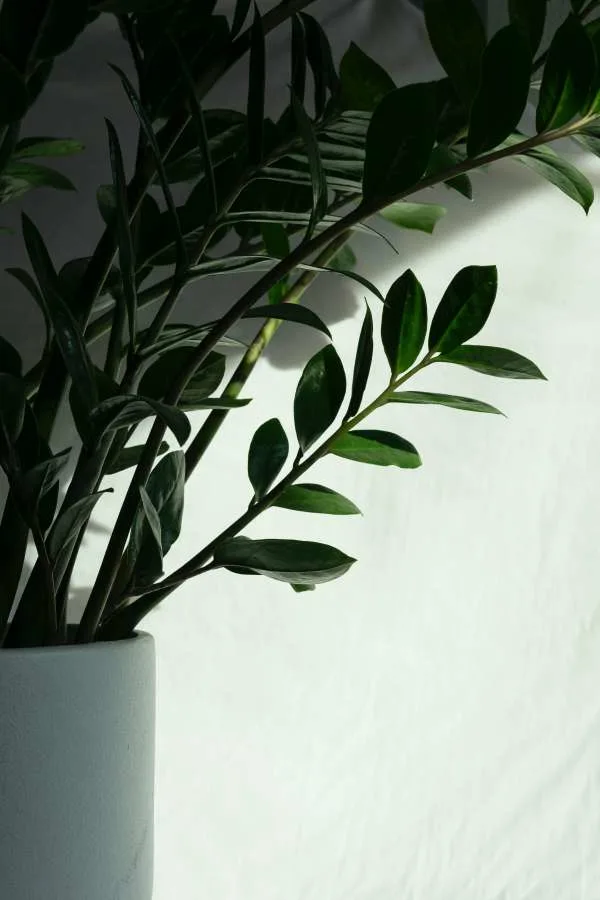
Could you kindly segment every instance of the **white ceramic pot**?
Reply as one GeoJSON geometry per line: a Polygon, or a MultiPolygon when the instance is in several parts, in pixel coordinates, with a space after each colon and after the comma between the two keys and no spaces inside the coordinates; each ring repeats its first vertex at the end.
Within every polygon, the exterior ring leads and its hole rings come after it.
{"type": "Polygon", "coordinates": [[[144,632],[127,640],[55,647],[0,650],[0,897],[4,900],[152,900],[155,701],[155,655],[153,638],[144,632]]]}

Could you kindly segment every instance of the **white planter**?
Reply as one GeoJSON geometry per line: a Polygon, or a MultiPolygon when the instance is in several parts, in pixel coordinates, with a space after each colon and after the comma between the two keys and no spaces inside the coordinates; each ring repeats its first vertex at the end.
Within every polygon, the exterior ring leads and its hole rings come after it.
{"type": "Polygon", "coordinates": [[[0,650],[0,897],[4,900],[152,900],[155,695],[155,657],[153,637],[143,632],[127,640],[75,646],[0,650]]]}

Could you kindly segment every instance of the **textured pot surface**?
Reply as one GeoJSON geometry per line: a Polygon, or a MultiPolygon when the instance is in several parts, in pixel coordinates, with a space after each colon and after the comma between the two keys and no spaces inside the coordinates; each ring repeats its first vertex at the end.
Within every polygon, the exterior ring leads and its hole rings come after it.
{"type": "Polygon", "coordinates": [[[155,721],[155,654],[153,637],[143,632],[127,640],[74,646],[0,650],[0,896],[5,900],[151,900],[153,871],[154,740],[155,721]]]}

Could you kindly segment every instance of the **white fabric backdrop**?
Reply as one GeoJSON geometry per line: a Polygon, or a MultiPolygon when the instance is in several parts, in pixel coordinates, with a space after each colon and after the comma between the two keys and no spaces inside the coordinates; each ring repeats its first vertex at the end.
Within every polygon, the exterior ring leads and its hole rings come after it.
{"type": "MultiPolygon", "coordinates": [[[[476,203],[439,192],[450,211],[433,238],[393,231],[398,257],[365,239],[355,243],[363,272],[385,287],[410,264],[434,303],[451,276],[466,263],[497,263],[500,274],[499,301],[481,340],[518,349],[538,362],[549,383],[504,382],[452,369],[428,373],[414,386],[466,393],[499,405],[509,420],[438,409],[402,408],[378,414],[372,425],[398,430],[420,448],[425,465],[416,473],[375,469],[339,460],[323,461],[313,479],[343,491],[364,510],[364,518],[346,521],[271,510],[248,534],[328,540],[360,559],[348,576],[311,594],[296,595],[276,582],[218,574],[188,585],[143,623],[156,636],[159,656],[156,900],[596,900],[600,900],[600,697],[600,620],[598,600],[599,415],[597,247],[600,236],[600,206],[586,218],[578,207],[513,163],[476,177],[476,203]]],[[[99,27],[80,42],[58,72],[47,102],[32,117],[31,132],[81,135],[92,147],[70,167],[86,200],[40,193],[26,203],[60,261],[87,253],[100,227],[93,200],[95,186],[108,177],[102,125],[106,110],[122,129],[130,117],[105,60],[120,61],[117,37],[99,27]]],[[[248,499],[244,454],[254,427],[275,413],[288,423],[298,370],[319,343],[300,329],[285,325],[247,388],[253,404],[231,416],[190,488],[184,534],[169,560],[175,566],[241,511],[248,499]]],[[[400,0],[362,0],[350,14],[345,4],[319,0],[316,13],[344,11],[328,25],[341,50],[351,37],[393,71],[399,81],[433,71],[418,13],[400,0]]],[[[321,279],[309,303],[332,324],[336,346],[350,363],[360,323],[362,295],[337,278],[321,279]]],[[[31,349],[38,339],[36,315],[16,286],[3,278],[4,330],[31,349]]],[[[80,599],[91,581],[117,499],[103,503],[76,579],[80,599]]],[[[224,299],[188,293],[187,311],[202,317],[224,299]]],[[[237,102],[244,89],[241,70],[214,103],[237,102]]],[[[16,238],[2,241],[3,264],[21,264],[16,238]]],[[[600,164],[587,157],[581,166],[600,189],[600,164]]],[[[273,87],[286,85],[275,54],[270,72],[273,87]]],[[[386,377],[381,357],[372,384],[386,377]]]]}

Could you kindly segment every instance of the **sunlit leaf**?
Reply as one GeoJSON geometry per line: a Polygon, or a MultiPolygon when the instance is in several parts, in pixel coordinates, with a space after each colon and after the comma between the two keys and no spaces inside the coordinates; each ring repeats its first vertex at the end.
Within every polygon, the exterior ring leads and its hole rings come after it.
{"type": "Polygon", "coordinates": [[[490,314],[497,293],[497,271],[495,266],[468,266],[459,271],[454,277],[447,288],[436,310],[431,323],[429,338],[429,347],[431,351],[448,353],[475,335],[482,329],[490,314]]]}
{"type": "Polygon", "coordinates": [[[463,366],[482,374],[496,377],[516,379],[530,379],[545,380],[545,377],[533,362],[513,351],[498,347],[479,345],[465,345],[456,348],[450,354],[444,354],[437,358],[435,362],[451,363],[463,366]]]}
{"type": "Polygon", "coordinates": [[[423,405],[436,405],[461,410],[500,415],[504,415],[498,409],[484,402],[465,397],[430,392],[410,391],[397,391],[389,396],[389,402],[423,405]]]}
{"type": "Polygon", "coordinates": [[[294,484],[285,489],[274,502],[272,506],[298,511],[336,515],[351,515],[360,514],[360,511],[352,501],[340,494],[328,488],[315,484],[294,484]]]}
{"type": "Polygon", "coordinates": [[[412,469],[421,466],[421,460],[417,451],[412,444],[395,434],[386,431],[374,430],[354,430],[345,435],[339,437],[329,449],[329,453],[354,461],[381,466],[392,466],[412,469]]]}
{"type": "Polygon", "coordinates": [[[388,220],[403,228],[418,230],[428,234],[432,234],[437,223],[447,212],[446,208],[435,204],[415,203],[400,201],[380,210],[379,214],[388,220]]]}
{"type": "Polygon", "coordinates": [[[246,570],[285,582],[297,584],[316,584],[330,581],[343,575],[356,560],[328,545],[307,541],[285,540],[253,540],[243,537],[236,537],[223,541],[215,550],[214,559],[215,565],[246,570]]]}

